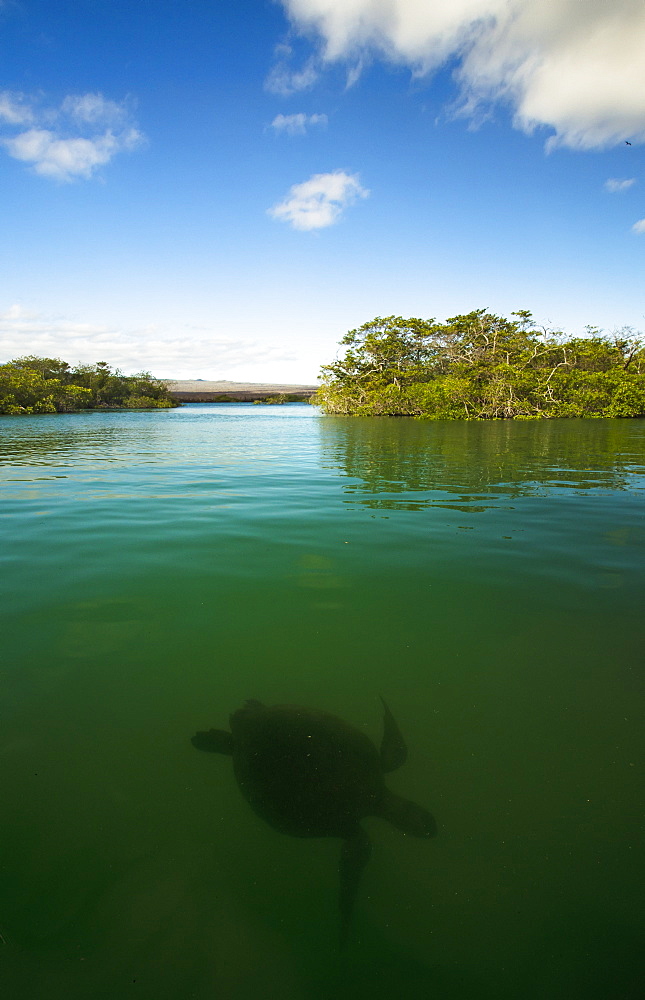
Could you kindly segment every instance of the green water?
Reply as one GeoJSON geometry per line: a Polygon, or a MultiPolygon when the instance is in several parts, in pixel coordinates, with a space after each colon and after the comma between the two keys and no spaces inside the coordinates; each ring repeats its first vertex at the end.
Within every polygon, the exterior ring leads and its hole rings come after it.
{"type": "Polygon", "coordinates": [[[637,421],[446,423],[322,417],[307,405],[273,406],[193,405],[175,411],[0,419],[0,490],[2,657],[0,696],[0,989],[7,1000],[119,1000],[127,996],[163,1000],[437,997],[441,1000],[613,1000],[641,996],[644,873],[642,789],[645,423],[637,421]],[[406,836],[375,817],[363,823],[373,842],[346,952],[337,951],[337,840],[296,840],[275,832],[253,814],[235,786],[230,758],[195,752],[188,739],[197,729],[227,726],[228,715],[247,698],[325,708],[380,739],[379,693],[386,698],[409,744],[409,760],[387,783],[436,814],[440,836],[429,842],[406,836]]]}

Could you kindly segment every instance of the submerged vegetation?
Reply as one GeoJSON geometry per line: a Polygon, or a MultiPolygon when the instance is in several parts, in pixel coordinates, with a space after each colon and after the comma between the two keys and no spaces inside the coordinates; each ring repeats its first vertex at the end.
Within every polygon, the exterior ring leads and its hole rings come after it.
{"type": "Polygon", "coordinates": [[[0,413],[16,415],[75,412],[88,409],[156,409],[173,407],[179,405],[169,394],[167,384],[144,372],[127,377],[117,369],[113,370],[107,363],[81,364],[74,367],[59,359],[27,356],[0,365],[0,413]]]}
{"type": "Polygon", "coordinates": [[[396,317],[377,318],[346,334],[340,343],[347,348],[345,355],[322,369],[322,383],[314,399],[328,413],[352,415],[404,415],[438,419],[472,419],[582,417],[633,417],[645,415],[645,345],[641,337],[625,329],[610,337],[593,327],[587,327],[588,337],[571,338],[536,327],[529,310],[513,313],[510,320],[480,309],[442,322],[396,317]]]}

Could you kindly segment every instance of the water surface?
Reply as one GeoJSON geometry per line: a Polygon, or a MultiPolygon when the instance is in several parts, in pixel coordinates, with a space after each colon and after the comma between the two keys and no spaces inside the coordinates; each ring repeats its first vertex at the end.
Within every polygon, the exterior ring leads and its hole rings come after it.
{"type": "Polygon", "coordinates": [[[642,777],[645,424],[639,420],[463,423],[321,417],[311,406],[201,405],[171,411],[0,418],[0,563],[2,630],[0,769],[4,821],[0,840],[0,987],[11,1000],[118,1000],[127,995],[163,1000],[415,997],[556,1000],[636,998],[641,979],[643,854],[642,777]],[[337,841],[282,837],[253,816],[234,783],[230,759],[195,752],[188,739],[195,730],[221,726],[246,698],[308,705],[335,713],[380,740],[379,694],[385,696],[409,743],[409,762],[387,780],[392,789],[429,807],[439,819],[440,835],[431,843],[404,836],[377,818],[364,821],[375,846],[360,890],[349,949],[337,952],[337,841]]]}

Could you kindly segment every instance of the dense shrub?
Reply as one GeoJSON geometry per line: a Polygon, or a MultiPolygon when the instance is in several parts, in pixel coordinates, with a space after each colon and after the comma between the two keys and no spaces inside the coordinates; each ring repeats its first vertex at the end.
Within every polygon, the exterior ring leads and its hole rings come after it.
{"type": "Polygon", "coordinates": [[[641,339],[627,330],[608,338],[592,327],[587,338],[567,338],[562,334],[536,330],[529,311],[515,312],[510,320],[479,310],[441,322],[397,317],[378,318],[347,334],[340,343],[347,348],[345,355],[322,369],[322,385],[313,399],[329,413],[356,415],[405,415],[439,419],[582,417],[631,417],[645,415],[645,348],[641,339]]]}
{"type": "Polygon", "coordinates": [[[26,356],[0,365],[0,413],[16,415],[70,412],[93,408],[164,408],[178,405],[169,395],[166,383],[145,372],[128,377],[101,361],[93,365],[83,364],[73,367],[59,359],[26,356]]]}

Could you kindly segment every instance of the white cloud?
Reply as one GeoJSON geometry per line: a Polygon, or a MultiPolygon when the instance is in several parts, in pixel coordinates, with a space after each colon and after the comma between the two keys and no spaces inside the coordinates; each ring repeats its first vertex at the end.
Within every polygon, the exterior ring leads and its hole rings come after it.
{"type": "Polygon", "coordinates": [[[135,130],[130,130],[117,136],[108,131],[101,135],[91,139],[79,138],[61,139],[49,130],[41,129],[32,129],[18,135],[12,139],[4,140],[4,144],[12,157],[30,163],[37,174],[61,181],[69,181],[80,177],[89,178],[97,168],[109,162],[117,152],[135,148],[142,140],[142,135],[135,130]]]}
{"type": "Polygon", "coordinates": [[[637,234],[641,234],[645,233],[645,217],[644,219],[639,220],[632,226],[632,230],[637,234]]]}
{"type": "Polygon", "coordinates": [[[0,118],[9,126],[32,124],[31,128],[0,138],[0,143],[13,158],[29,164],[36,174],[60,181],[68,181],[91,177],[98,168],[110,162],[117,153],[134,150],[143,143],[144,137],[133,122],[126,102],[118,103],[104,98],[102,94],[68,95],[58,108],[38,108],[34,100],[29,106],[21,95],[6,93],[0,96],[0,118]]]}
{"type": "Polygon", "coordinates": [[[338,221],[346,207],[353,203],[358,197],[365,198],[370,193],[359,184],[358,175],[351,175],[341,170],[329,173],[313,175],[309,180],[292,186],[285,200],[271,208],[268,214],[279,221],[287,221],[294,229],[306,231],[328,227],[338,221]]]}
{"type": "Polygon", "coordinates": [[[278,366],[293,359],[294,354],[283,346],[265,346],[255,341],[222,337],[204,328],[187,327],[179,332],[174,327],[172,333],[154,325],[139,329],[126,330],[93,323],[73,321],[63,318],[46,316],[15,304],[0,315],[0,363],[25,355],[60,357],[71,363],[104,361],[129,373],[146,370],[169,377],[194,377],[201,373],[213,372],[219,378],[238,369],[251,370],[257,363],[278,366]]]}
{"type": "Polygon", "coordinates": [[[609,178],[605,183],[604,188],[611,193],[618,193],[627,190],[636,182],[636,178],[624,179],[609,178]]]}
{"type": "Polygon", "coordinates": [[[318,37],[319,43],[311,72],[324,63],[343,59],[355,65],[358,58],[376,54],[392,62],[409,66],[415,75],[423,75],[454,59],[462,109],[468,114],[490,102],[501,101],[512,106],[515,126],[527,132],[543,126],[553,130],[546,148],[562,145],[579,149],[604,148],[626,139],[645,142],[645,4],[638,0],[486,0],[280,0],[295,28],[318,37]]]}
{"type": "Polygon", "coordinates": [[[277,132],[285,132],[289,135],[304,135],[308,127],[317,125],[326,126],[328,122],[327,114],[317,114],[307,115],[303,113],[297,113],[289,115],[278,114],[271,123],[271,127],[277,132]]]}

